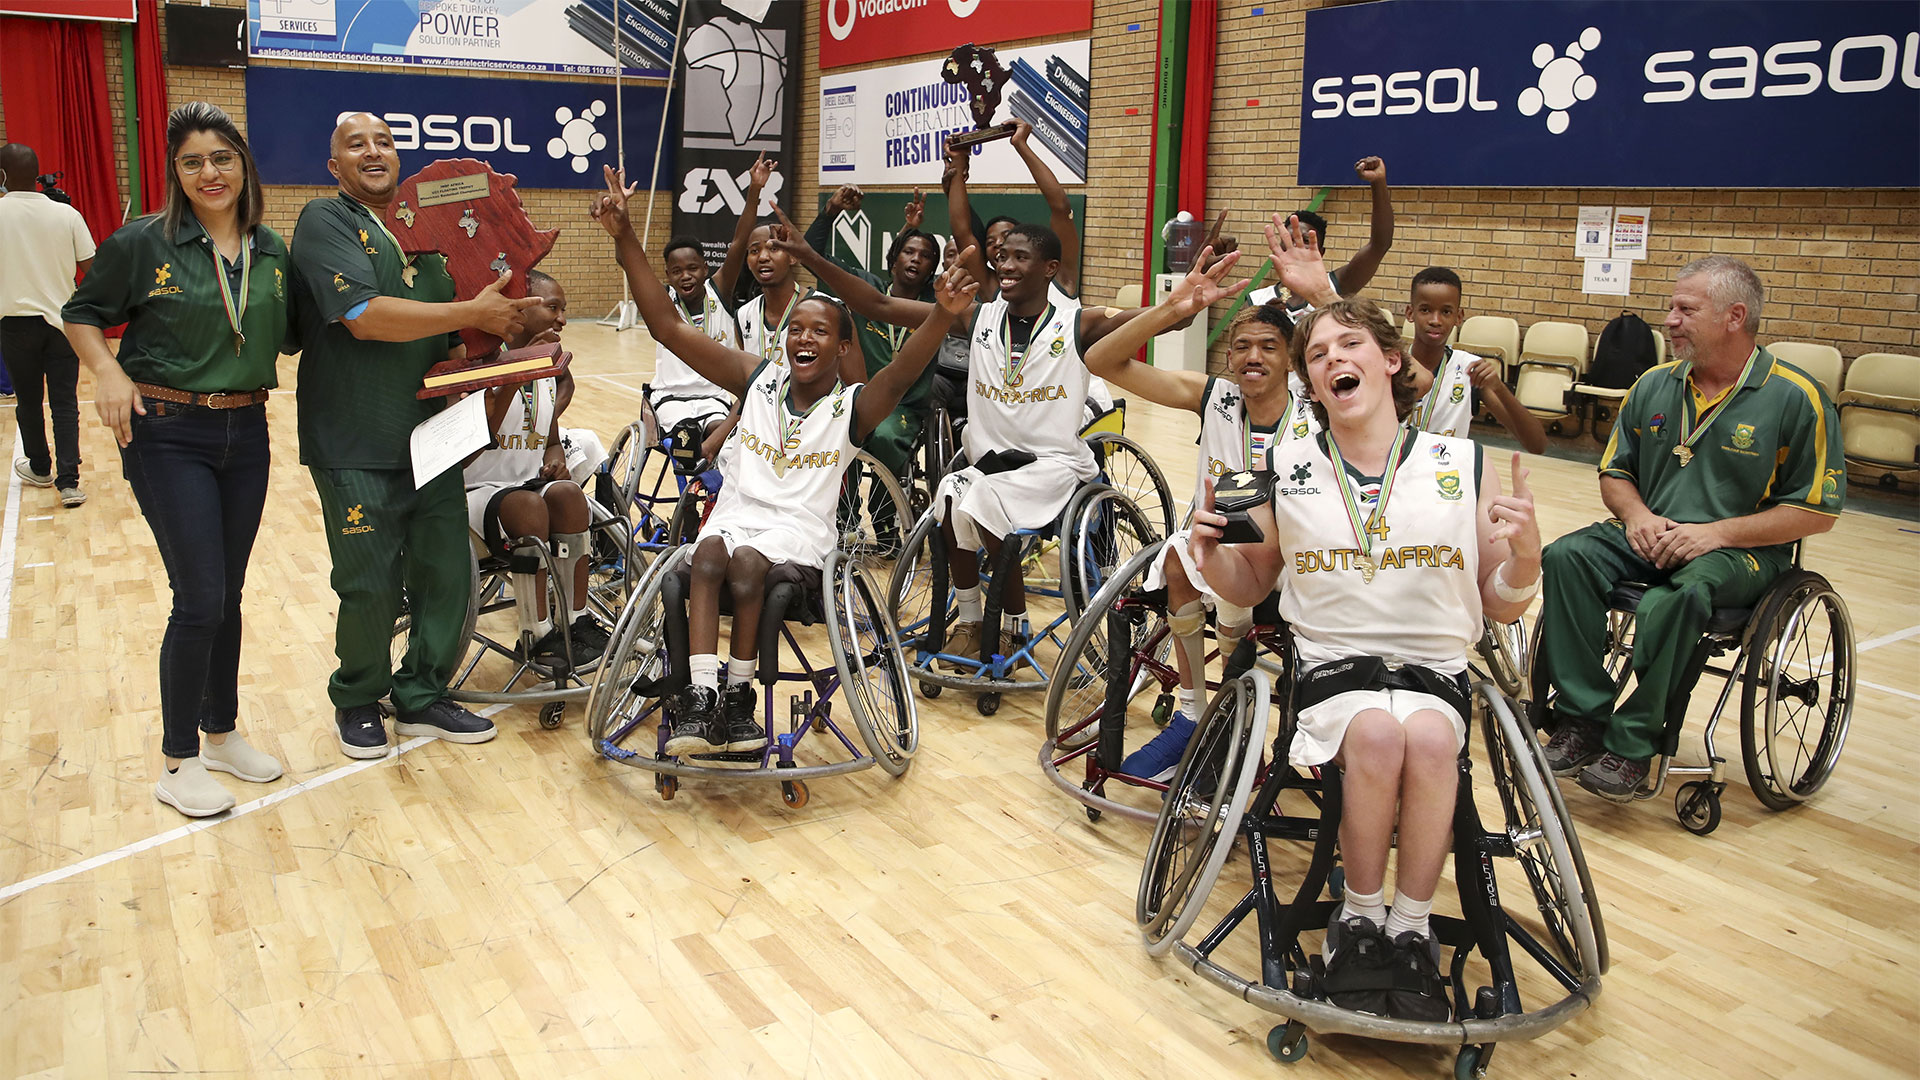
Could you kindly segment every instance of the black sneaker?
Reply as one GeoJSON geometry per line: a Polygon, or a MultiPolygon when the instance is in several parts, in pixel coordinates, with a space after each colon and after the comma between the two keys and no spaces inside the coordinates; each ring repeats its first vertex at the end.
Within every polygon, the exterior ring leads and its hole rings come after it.
{"type": "Polygon", "coordinates": [[[750,681],[727,686],[723,695],[723,711],[726,740],[725,750],[735,753],[762,751],[767,744],[766,730],[757,718],[755,684],[750,681]]]}
{"type": "Polygon", "coordinates": [[[1447,995],[1447,984],[1440,972],[1440,950],[1436,940],[1410,930],[1397,935],[1392,943],[1395,974],[1394,989],[1388,991],[1386,1001],[1387,1014],[1397,1019],[1438,1023],[1451,1021],[1451,1009],[1447,995]]]}
{"type": "Polygon", "coordinates": [[[498,732],[492,721],[472,713],[446,698],[440,698],[417,712],[400,714],[396,719],[394,730],[396,736],[425,736],[456,743],[469,744],[483,743],[493,739],[498,732]]]}
{"type": "Polygon", "coordinates": [[[1552,773],[1559,777],[1575,776],[1588,765],[1596,761],[1605,753],[1603,725],[1593,721],[1564,718],[1544,748],[1544,755],[1552,773]]]}
{"type": "Polygon", "coordinates": [[[533,646],[532,659],[550,669],[565,665],[575,669],[588,668],[599,660],[604,653],[610,638],[591,614],[582,614],[574,620],[564,633],[557,625],[533,646]],[[566,642],[570,636],[572,650],[571,663],[567,664],[566,642]]]}
{"type": "Polygon", "coordinates": [[[1331,1004],[1347,1010],[1385,1016],[1390,1014],[1388,1010],[1389,993],[1395,988],[1395,953],[1380,927],[1364,916],[1340,917],[1344,909],[1337,909],[1327,932],[1328,962],[1323,987],[1331,1004]]]}
{"type": "Polygon", "coordinates": [[[1579,773],[1578,782],[1581,787],[1599,796],[1618,803],[1631,802],[1649,772],[1650,759],[1637,761],[1627,759],[1609,751],[1579,773]]]}
{"type": "Polygon", "coordinates": [[[719,717],[719,694],[715,688],[691,684],[682,691],[676,704],[673,724],[664,750],[670,756],[679,757],[720,752],[726,749],[725,731],[719,717]]]}
{"type": "Polygon", "coordinates": [[[359,759],[383,758],[389,751],[389,742],[378,702],[354,707],[335,709],[340,749],[349,757],[359,759]]]}

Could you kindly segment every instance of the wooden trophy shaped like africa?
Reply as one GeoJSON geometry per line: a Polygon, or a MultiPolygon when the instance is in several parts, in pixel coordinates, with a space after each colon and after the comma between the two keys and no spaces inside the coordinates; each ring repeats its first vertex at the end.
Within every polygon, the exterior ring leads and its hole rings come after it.
{"type": "Polygon", "coordinates": [[[964,86],[970,93],[969,105],[977,130],[953,135],[947,142],[950,147],[967,148],[983,143],[1011,137],[1017,128],[1012,121],[990,126],[991,118],[998,109],[1005,90],[1013,78],[991,47],[969,43],[955,49],[942,65],[941,77],[946,83],[964,86]]]}
{"type": "MultiPolygon", "coordinates": [[[[497,173],[485,162],[474,159],[440,159],[401,183],[385,217],[403,252],[412,255],[434,251],[444,255],[460,301],[473,298],[507,271],[511,276],[502,291],[507,297],[526,297],[528,288],[527,273],[551,251],[559,230],[535,229],[517,194],[514,175],[497,173]]],[[[500,339],[472,328],[461,332],[469,361],[447,361],[430,368],[418,397],[427,398],[545,377],[562,371],[570,357],[556,344],[538,345],[495,355],[500,339]]]]}

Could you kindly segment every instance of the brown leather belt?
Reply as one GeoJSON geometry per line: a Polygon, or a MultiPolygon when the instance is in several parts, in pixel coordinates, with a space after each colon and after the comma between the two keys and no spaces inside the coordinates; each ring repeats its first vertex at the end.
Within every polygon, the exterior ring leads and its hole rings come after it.
{"type": "Polygon", "coordinates": [[[158,385],[136,382],[135,387],[144,396],[167,402],[199,406],[215,409],[235,409],[263,403],[268,399],[269,391],[265,389],[243,392],[195,393],[158,385]]]}

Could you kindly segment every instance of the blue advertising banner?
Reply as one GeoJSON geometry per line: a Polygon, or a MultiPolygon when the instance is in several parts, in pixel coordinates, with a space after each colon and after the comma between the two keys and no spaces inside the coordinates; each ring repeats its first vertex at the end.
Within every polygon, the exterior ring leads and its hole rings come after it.
{"type": "Polygon", "coordinates": [[[673,52],[673,34],[679,19],[679,0],[248,0],[248,46],[251,57],[579,74],[612,74],[616,48],[629,75],[664,78],[673,52]]]}
{"type": "Polygon", "coordinates": [[[1754,3],[1614,0],[1526,4],[1477,0],[1383,0],[1307,12],[1298,182],[1308,186],[1353,184],[1353,162],[1372,153],[1387,157],[1395,185],[1645,187],[1920,187],[1920,3],[1863,0],[1754,3]]]}
{"type": "MultiPolygon", "coordinates": [[[[265,184],[334,184],[327,167],[329,137],[341,114],[362,110],[381,116],[392,130],[401,161],[401,179],[439,158],[472,157],[487,161],[498,172],[515,174],[519,188],[604,188],[600,165],[616,163],[614,85],[604,84],[263,67],[249,67],[246,76],[250,144],[265,184]]],[[[623,86],[628,176],[643,181],[648,175],[666,98],[664,87],[623,86]]],[[[672,143],[669,139],[660,175],[672,176],[672,143]]]]}

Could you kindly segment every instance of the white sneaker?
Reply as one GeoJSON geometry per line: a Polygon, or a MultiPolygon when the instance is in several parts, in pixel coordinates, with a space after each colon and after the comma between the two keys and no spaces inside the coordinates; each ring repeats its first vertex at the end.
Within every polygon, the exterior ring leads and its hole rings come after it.
{"type": "Polygon", "coordinates": [[[154,788],[157,799],[190,817],[207,817],[227,811],[235,805],[235,797],[228,792],[209,774],[199,758],[183,760],[176,771],[170,772],[163,771],[154,788]]]}
{"type": "Polygon", "coordinates": [[[26,483],[34,487],[43,488],[51,487],[55,481],[52,473],[37,473],[32,470],[26,458],[19,458],[14,461],[14,472],[26,483]]]}
{"type": "Polygon", "coordinates": [[[205,768],[228,773],[248,782],[264,783],[279,779],[283,773],[282,765],[272,756],[254,748],[238,732],[230,732],[222,744],[215,745],[203,737],[199,759],[205,768]]]}

